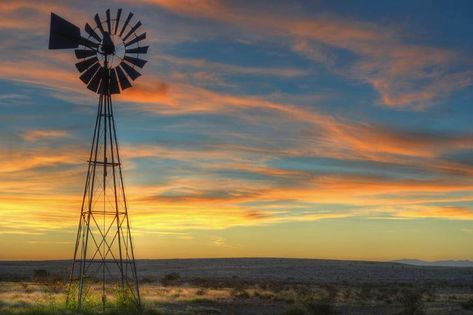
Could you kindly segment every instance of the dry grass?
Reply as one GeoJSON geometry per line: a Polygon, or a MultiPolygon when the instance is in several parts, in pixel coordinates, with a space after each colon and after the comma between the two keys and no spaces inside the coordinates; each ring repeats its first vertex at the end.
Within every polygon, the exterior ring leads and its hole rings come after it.
{"type": "MultiPolygon", "coordinates": [[[[330,310],[334,314],[362,314],[375,311],[380,314],[394,315],[407,310],[411,304],[421,303],[426,314],[469,314],[469,309],[473,299],[473,290],[467,287],[455,288],[430,288],[400,285],[351,285],[345,284],[329,285],[271,283],[226,285],[206,283],[205,287],[183,282],[178,284],[165,286],[158,282],[149,282],[141,285],[141,294],[147,314],[293,314],[319,314],[321,310],[330,310]]],[[[62,286],[31,282],[0,282],[0,314],[73,314],[64,307],[65,294],[62,286]]],[[[110,314],[128,314],[111,307],[110,314]]],[[[91,291],[99,294],[99,286],[93,286],[91,291]]],[[[111,293],[107,299],[113,301],[115,296],[111,293]]]]}

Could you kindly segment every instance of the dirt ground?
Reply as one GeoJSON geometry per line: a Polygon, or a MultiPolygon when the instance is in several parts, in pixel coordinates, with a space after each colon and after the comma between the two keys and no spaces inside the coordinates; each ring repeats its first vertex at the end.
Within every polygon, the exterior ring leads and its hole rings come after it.
{"type": "MultiPolygon", "coordinates": [[[[203,260],[143,261],[139,264],[140,290],[143,303],[150,314],[233,314],[237,315],[282,314],[288,315],[323,314],[432,314],[459,315],[473,314],[473,285],[471,268],[460,268],[416,267],[397,264],[325,261],[264,260],[203,260]]],[[[66,284],[67,262],[0,262],[0,314],[35,314],[27,310],[38,305],[57,310],[50,314],[72,314],[57,312],[64,305],[66,284]],[[47,276],[41,279],[33,278],[34,270],[46,270],[47,276]]],[[[90,297],[99,289],[97,284],[90,284],[90,297]]],[[[113,301],[115,292],[110,290],[108,300],[113,301]]]]}

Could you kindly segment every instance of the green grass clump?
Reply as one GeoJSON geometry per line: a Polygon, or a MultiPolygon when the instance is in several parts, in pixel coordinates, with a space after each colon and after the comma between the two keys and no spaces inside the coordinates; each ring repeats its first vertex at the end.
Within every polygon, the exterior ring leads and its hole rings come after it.
{"type": "MultiPolygon", "coordinates": [[[[85,295],[82,301],[82,305],[79,310],[77,302],[74,298],[70,298],[67,305],[65,301],[51,300],[47,303],[43,304],[33,304],[26,303],[23,305],[11,305],[7,303],[0,304],[0,314],[5,315],[91,315],[95,314],[112,315],[165,315],[161,311],[141,306],[136,304],[132,296],[124,293],[121,290],[117,290],[113,298],[105,303],[105,310],[100,297],[89,295],[85,295]]],[[[71,296],[74,297],[73,293],[71,296]]]]}
{"type": "Polygon", "coordinates": [[[460,305],[463,309],[468,310],[473,310],[473,298],[471,298],[465,301],[460,303],[460,305]]]}

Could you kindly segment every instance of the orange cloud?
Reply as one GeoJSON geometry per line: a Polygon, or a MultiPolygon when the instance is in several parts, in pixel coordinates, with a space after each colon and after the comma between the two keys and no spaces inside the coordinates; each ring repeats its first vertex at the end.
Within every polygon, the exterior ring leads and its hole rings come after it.
{"type": "Polygon", "coordinates": [[[473,220],[473,209],[462,207],[456,207],[446,206],[442,207],[434,206],[428,206],[424,207],[408,207],[398,212],[396,215],[403,218],[438,218],[460,220],[473,220]]]}
{"type": "MultiPolygon", "coordinates": [[[[223,94],[185,84],[175,84],[167,85],[158,80],[150,80],[149,82],[139,83],[133,90],[127,91],[120,96],[118,100],[137,103],[139,109],[156,113],[173,115],[185,113],[206,112],[225,114],[238,111],[238,118],[251,121],[259,119],[250,112],[245,111],[253,109],[264,109],[276,115],[264,117],[273,121],[298,121],[308,126],[305,133],[300,139],[308,138],[315,144],[311,147],[303,147],[293,150],[289,148],[283,149],[285,155],[321,156],[341,159],[362,160],[397,163],[415,163],[415,161],[402,161],[398,157],[417,158],[437,158],[443,154],[455,150],[467,149],[473,145],[473,138],[468,134],[449,135],[441,134],[432,134],[390,129],[377,125],[347,122],[325,114],[321,114],[292,104],[274,102],[263,98],[223,94]]],[[[451,162],[439,161],[439,169],[458,168],[464,169],[465,166],[451,162]]]]}
{"type": "MultiPolygon", "coordinates": [[[[296,77],[309,75],[309,71],[295,68],[285,68],[263,67],[246,67],[235,65],[213,62],[202,59],[181,58],[170,55],[153,55],[153,61],[162,61],[167,62],[175,66],[179,66],[186,67],[186,72],[190,72],[188,68],[196,68],[206,71],[202,72],[209,75],[216,74],[241,74],[263,76],[292,77],[296,77]]],[[[180,73],[180,75],[191,75],[187,73],[180,73]]]]}
{"type": "Polygon", "coordinates": [[[39,139],[59,138],[63,138],[64,137],[69,136],[69,132],[65,130],[49,129],[41,129],[37,130],[29,130],[23,133],[22,136],[26,141],[35,141],[39,139]]]}
{"type": "Polygon", "coordinates": [[[84,89],[80,80],[74,74],[71,70],[63,66],[51,65],[44,61],[24,61],[18,62],[0,61],[0,66],[2,70],[0,73],[0,78],[7,80],[33,84],[57,90],[79,93],[77,91],[84,93],[84,89]]]}
{"type": "Polygon", "coordinates": [[[326,63],[337,73],[358,78],[369,83],[380,94],[382,104],[389,106],[425,106],[442,98],[456,90],[462,89],[473,84],[471,65],[460,54],[440,48],[404,43],[398,31],[369,23],[320,14],[311,17],[294,15],[273,11],[262,12],[256,8],[229,2],[208,0],[196,1],[141,0],[145,3],[155,4],[182,15],[213,20],[257,33],[270,34],[274,36],[291,36],[295,42],[293,50],[317,61],[326,63]],[[334,59],[323,50],[330,47],[348,50],[358,55],[359,59],[348,74],[345,67],[341,70],[334,67],[334,59]],[[451,72],[452,68],[459,63],[469,65],[469,70],[451,72]]]}
{"type": "MultiPolygon", "coordinates": [[[[446,49],[404,43],[398,31],[369,23],[321,14],[310,17],[284,13],[276,10],[261,12],[257,9],[239,4],[208,0],[190,1],[141,0],[147,4],[155,4],[179,14],[209,19],[239,27],[253,33],[269,34],[279,40],[281,36],[291,36],[293,50],[319,62],[326,64],[337,73],[357,78],[371,84],[379,93],[382,104],[389,106],[425,106],[457,90],[465,88],[473,83],[473,72],[470,62],[460,54],[446,49]],[[349,50],[359,57],[348,72],[337,68],[332,48],[349,50]],[[459,64],[465,65],[464,71],[450,69],[459,64]]],[[[75,7],[54,2],[4,1],[1,5],[0,20],[8,27],[13,27],[16,22],[19,28],[29,28],[46,32],[48,20],[43,16],[54,8],[69,15],[77,15],[79,11],[75,7]]],[[[1,64],[5,78],[11,77],[15,80],[64,88],[69,79],[62,75],[58,67],[53,73],[48,73],[40,63],[26,63],[18,69],[13,69],[19,62],[1,64]],[[21,69],[37,69],[30,75],[21,69]],[[44,83],[40,78],[44,79],[54,84],[44,83]],[[54,80],[54,73],[59,75],[58,80],[54,80]]],[[[211,80],[219,80],[209,75],[217,70],[260,75],[294,76],[304,74],[300,70],[247,68],[209,62],[205,62],[205,67],[213,71],[192,74],[211,80]]],[[[185,64],[197,66],[204,61],[182,59],[167,56],[158,56],[176,64],[185,64]]],[[[129,91],[138,98],[138,91],[129,91]]]]}
{"type": "Polygon", "coordinates": [[[8,173],[22,171],[38,167],[62,164],[74,164],[79,163],[81,157],[85,157],[85,151],[79,151],[76,149],[70,147],[64,148],[61,150],[54,150],[50,148],[44,147],[35,149],[31,148],[26,151],[17,149],[3,150],[0,154],[0,162],[2,166],[0,173],[8,173]]]}
{"type": "MultiPolygon", "coordinates": [[[[281,169],[255,165],[253,161],[245,163],[236,157],[232,146],[224,150],[196,151],[174,150],[150,146],[132,147],[125,145],[123,149],[124,163],[129,164],[136,157],[175,158],[190,161],[199,159],[201,171],[208,175],[202,178],[199,172],[183,177],[169,177],[161,184],[147,185],[134,184],[127,187],[133,226],[139,233],[158,230],[221,229],[237,226],[250,226],[313,220],[380,216],[386,218],[435,218],[468,220],[473,219],[469,209],[449,206],[431,206],[435,203],[470,202],[473,198],[471,193],[473,186],[468,180],[452,179],[419,180],[347,175],[324,175],[313,172],[281,169]],[[243,179],[212,176],[215,172],[228,169],[279,178],[288,185],[280,186],[277,181],[251,181],[243,179]],[[339,211],[325,210],[324,206],[338,205],[339,211]],[[299,203],[305,204],[303,212],[298,211],[299,203]],[[460,198],[449,193],[463,193],[460,198]],[[218,164],[213,159],[228,161],[218,164]]],[[[39,233],[52,229],[72,228],[76,224],[80,203],[80,194],[86,165],[80,160],[88,154],[65,148],[48,153],[48,149],[33,152],[25,156],[23,152],[13,155],[0,156],[0,161],[4,166],[0,188],[5,193],[0,199],[0,210],[4,215],[3,225],[10,235],[23,230],[39,233]],[[57,172],[46,172],[41,168],[59,164],[69,165],[73,168],[57,172]]],[[[137,175],[135,170],[128,170],[127,179],[137,175]]]]}

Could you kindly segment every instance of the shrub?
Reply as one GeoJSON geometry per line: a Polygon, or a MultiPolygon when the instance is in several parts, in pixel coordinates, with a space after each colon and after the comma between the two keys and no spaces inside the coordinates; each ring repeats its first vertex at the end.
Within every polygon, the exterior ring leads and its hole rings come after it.
{"type": "Polygon", "coordinates": [[[298,296],[296,292],[293,290],[292,289],[288,290],[280,291],[276,293],[275,294],[273,298],[276,301],[281,301],[286,303],[291,304],[295,303],[298,298],[298,296]]]}
{"type": "Polygon", "coordinates": [[[339,289],[334,285],[328,284],[324,286],[324,288],[327,294],[327,299],[331,301],[335,301],[338,294],[339,289]]]}
{"type": "Polygon", "coordinates": [[[230,293],[233,297],[242,299],[246,299],[250,297],[250,295],[246,290],[242,289],[234,289],[236,288],[232,289],[230,293]]]}
{"type": "Polygon", "coordinates": [[[414,290],[407,290],[402,293],[400,300],[402,309],[399,315],[425,315],[425,306],[423,301],[423,297],[421,292],[414,290]]]}
{"type": "Polygon", "coordinates": [[[466,301],[460,303],[460,305],[463,309],[468,310],[473,310],[473,298],[471,298],[466,301]]]}
{"type": "Polygon", "coordinates": [[[132,296],[120,290],[116,292],[116,301],[110,306],[112,306],[110,310],[109,309],[109,314],[125,314],[132,315],[136,314],[137,315],[142,314],[143,309],[142,308],[142,307],[136,304],[135,301],[132,296]]]}
{"type": "Polygon", "coordinates": [[[173,273],[166,274],[161,280],[161,283],[165,286],[170,286],[168,285],[176,284],[180,279],[181,278],[179,273],[175,272],[171,272],[173,273]]]}
{"type": "Polygon", "coordinates": [[[262,292],[257,289],[257,290],[254,291],[254,297],[262,299],[269,299],[269,300],[274,298],[274,295],[272,293],[268,292],[262,292]]]}
{"type": "Polygon", "coordinates": [[[45,282],[47,281],[49,276],[49,272],[47,270],[41,269],[36,269],[38,270],[33,270],[33,281],[38,282],[45,282]]]}
{"type": "Polygon", "coordinates": [[[207,292],[207,290],[203,288],[201,288],[197,290],[195,294],[198,296],[202,296],[206,294],[207,292]]]}
{"type": "Polygon", "coordinates": [[[65,287],[65,283],[61,280],[53,279],[49,279],[48,281],[44,282],[44,284],[46,292],[51,293],[60,293],[64,292],[65,287]]]}

